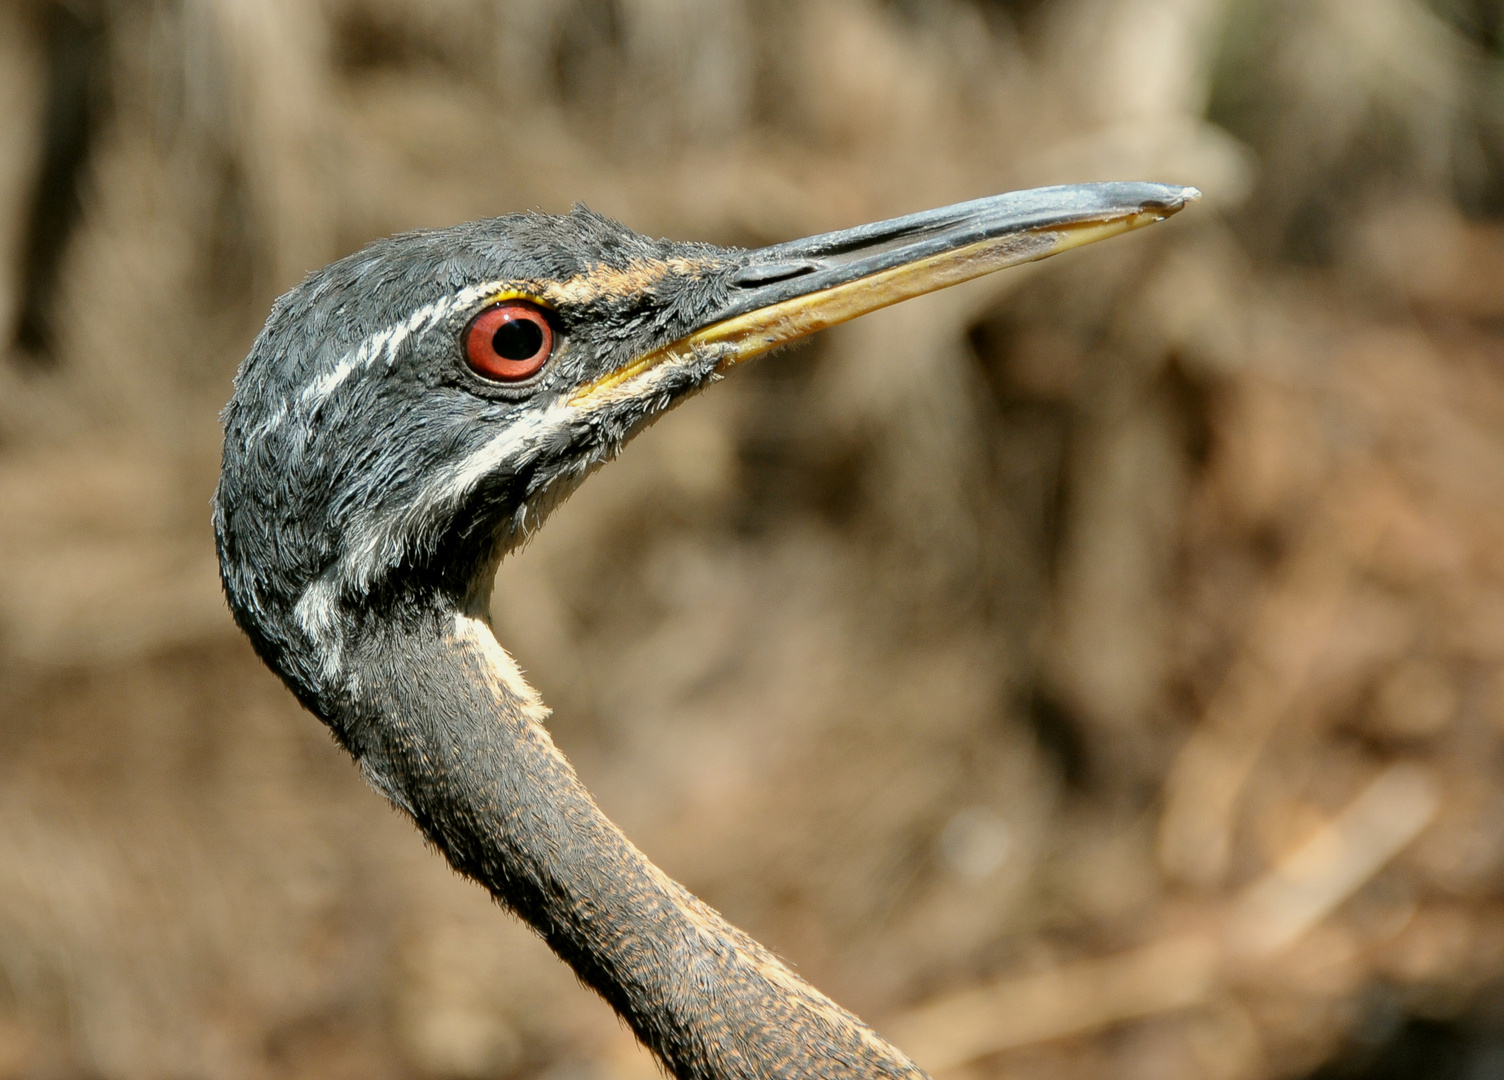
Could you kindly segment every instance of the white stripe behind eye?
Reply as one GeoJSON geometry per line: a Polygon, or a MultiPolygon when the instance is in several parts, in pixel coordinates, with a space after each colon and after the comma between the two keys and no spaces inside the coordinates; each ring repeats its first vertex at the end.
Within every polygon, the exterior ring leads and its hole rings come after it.
{"type": "Polygon", "coordinates": [[[387,369],[395,363],[402,345],[411,337],[420,337],[437,327],[453,312],[466,308],[483,298],[506,289],[508,281],[491,281],[468,286],[451,295],[440,298],[416,309],[403,321],[383,328],[367,337],[344,353],[329,370],[313,379],[293,400],[282,402],[277,412],[247,437],[247,444],[254,443],[276,428],[288,411],[305,416],[315,416],[320,407],[348,378],[369,368],[382,355],[387,369]]]}
{"type": "Polygon", "coordinates": [[[279,402],[270,416],[247,435],[245,441],[247,446],[252,445],[276,429],[284,419],[287,413],[287,406],[285,402],[279,402]]]}
{"type": "Polygon", "coordinates": [[[386,327],[368,337],[344,354],[328,372],[320,376],[308,385],[299,397],[298,406],[311,414],[349,377],[372,366],[378,357],[383,357],[387,368],[395,363],[400,349],[409,337],[419,337],[441,324],[448,315],[504,288],[506,282],[486,282],[467,287],[416,309],[403,321],[386,327]]]}
{"type": "MultiPolygon", "coordinates": [[[[651,395],[663,387],[674,373],[686,366],[703,364],[711,358],[698,350],[654,366],[587,400],[573,403],[562,397],[537,412],[514,420],[449,469],[442,479],[423,488],[417,502],[386,515],[373,512],[363,516],[347,533],[351,540],[332,572],[306,590],[295,611],[299,622],[311,636],[332,635],[334,664],[339,664],[338,627],[334,609],[342,589],[358,592],[380,577],[386,568],[402,557],[412,539],[459,505],[483,479],[506,464],[525,465],[551,436],[618,402],[651,395]]],[[[440,325],[446,316],[502,289],[503,283],[474,285],[413,311],[407,318],[370,336],[345,355],[331,370],[309,385],[294,404],[306,414],[314,412],[345,379],[372,366],[381,355],[387,365],[393,364],[406,341],[440,325]]]]}

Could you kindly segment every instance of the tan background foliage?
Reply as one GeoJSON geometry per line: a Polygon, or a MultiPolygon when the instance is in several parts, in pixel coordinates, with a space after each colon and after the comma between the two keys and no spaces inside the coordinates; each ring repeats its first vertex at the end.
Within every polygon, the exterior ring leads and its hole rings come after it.
{"type": "Polygon", "coordinates": [[[1379,1058],[1392,1076],[1494,1076],[1504,1069],[1504,789],[1504,82],[1498,5],[1475,0],[3,0],[0,25],[0,1078],[645,1077],[652,1067],[613,1018],[526,930],[441,865],[252,656],[220,601],[206,516],[228,381],[273,297],[308,271],[387,232],[580,201],[650,233],[752,246],[1031,184],[1111,179],[1196,183],[1208,197],[1169,225],[884,311],[742,371],[641,438],[501,571],[493,604],[498,630],[555,710],[552,729],[606,809],[662,865],[943,1076],[1255,1080],[1379,1058]]]}

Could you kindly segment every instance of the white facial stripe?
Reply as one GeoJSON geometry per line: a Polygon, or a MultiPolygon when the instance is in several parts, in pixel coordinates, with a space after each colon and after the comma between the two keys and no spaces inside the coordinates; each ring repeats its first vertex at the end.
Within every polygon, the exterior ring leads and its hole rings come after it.
{"type": "Polygon", "coordinates": [[[326,678],[332,678],[338,674],[342,665],[342,642],[335,609],[337,601],[337,587],[325,578],[319,578],[309,585],[294,607],[294,615],[299,625],[313,642],[319,646],[321,671],[326,678]]]}
{"type": "MultiPolygon", "coordinates": [[[[300,626],[314,639],[325,643],[326,665],[339,672],[341,645],[335,607],[342,592],[363,590],[400,559],[414,537],[438,521],[467,497],[477,484],[505,463],[526,464],[551,436],[611,405],[654,395],[687,366],[704,364],[709,359],[704,349],[669,358],[585,400],[573,403],[563,397],[542,410],[508,425],[450,469],[440,482],[426,486],[418,502],[386,516],[371,516],[352,525],[352,541],[334,569],[307,589],[294,610],[300,626]]],[[[384,353],[387,365],[393,363],[404,340],[436,327],[449,313],[503,289],[505,284],[489,283],[467,288],[451,297],[423,307],[404,320],[365,340],[333,369],[305,391],[299,404],[308,409],[325,399],[347,377],[370,366],[384,353]]]]}
{"type": "Polygon", "coordinates": [[[540,445],[547,437],[596,412],[617,403],[649,396],[660,388],[677,371],[703,357],[686,356],[663,362],[584,402],[574,403],[562,398],[541,411],[510,424],[460,462],[424,505],[424,509],[453,505],[462,500],[477,483],[507,460],[526,461],[530,450],[540,445]]]}
{"type": "Polygon", "coordinates": [[[441,323],[447,316],[505,288],[506,282],[497,281],[468,286],[453,295],[441,298],[417,309],[401,322],[387,327],[368,337],[341,357],[332,369],[312,382],[300,395],[298,406],[311,413],[322,403],[351,375],[369,368],[381,356],[387,368],[393,364],[402,345],[411,336],[421,336],[441,323]]]}
{"type": "Polygon", "coordinates": [[[335,624],[333,612],[333,589],[324,579],[314,581],[305,591],[293,611],[299,624],[308,636],[316,641],[323,641],[335,624]]]}
{"type": "Polygon", "coordinates": [[[425,489],[419,501],[390,516],[361,522],[354,530],[355,539],[339,562],[338,579],[357,590],[365,587],[378,578],[382,570],[399,560],[411,536],[459,504],[482,479],[506,461],[527,461],[530,451],[541,445],[546,437],[577,419],[583,412],[560,401],[540,413],[511,424],[456,465],[443,481],[425,489]]]}
{"type": "Polygon", "coordinates": [[[506,460],[523,457],[524,452],[538,445],[545,436],[566,426],[582,413],[579,409],[559,400],[541,412],[510,424],[480,448],[461,461],[438,491],[435,502],[446,503],[459,501],[484,477],[506,460]]]}
{"type": "Polygon", "coordinates": [[[287,407],[285,402],[280,402],[270,416],[247,435],[246,440],[248,445],[254,443],[276,429],[286,417],[287,407]]]}

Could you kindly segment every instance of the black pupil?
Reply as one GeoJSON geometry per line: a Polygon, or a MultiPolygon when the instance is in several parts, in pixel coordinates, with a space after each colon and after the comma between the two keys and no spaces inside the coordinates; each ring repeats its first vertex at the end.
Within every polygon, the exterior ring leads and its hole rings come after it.
{"type": "Polygon", "coordinates": [[[535,321],[524,319],[513,319],[500,325],[493,335],[492,346],[497,355],[508,360],[519,361],[531,359],[538,353],[543,344],[543,330],[535,321]]]}

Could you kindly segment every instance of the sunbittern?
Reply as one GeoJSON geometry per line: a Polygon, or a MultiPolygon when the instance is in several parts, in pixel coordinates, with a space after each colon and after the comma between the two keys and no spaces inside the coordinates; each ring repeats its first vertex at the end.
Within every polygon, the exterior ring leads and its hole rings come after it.
{"type": "Polygon", "coordinates": [[[497,564],[580,482],[648,424],[741,361],[881,306],[1162,220],[1198,196],[1193,188],[1121,183],[1052,188],[1008,194],[753,251],[650,239],[583,208],[564,216],[516,215],[382,240],[311,275],[279,300],[234,380],[214,515],[223,582],[234,616],[259,653],[358,762],[366,777],[464,872],[522,918],[609,1003],[678,1078],[923,1077],[914,1063],[659,870],[601,813],[545,731],[546,708],[492,635],[487,608],[497,564]]]}

